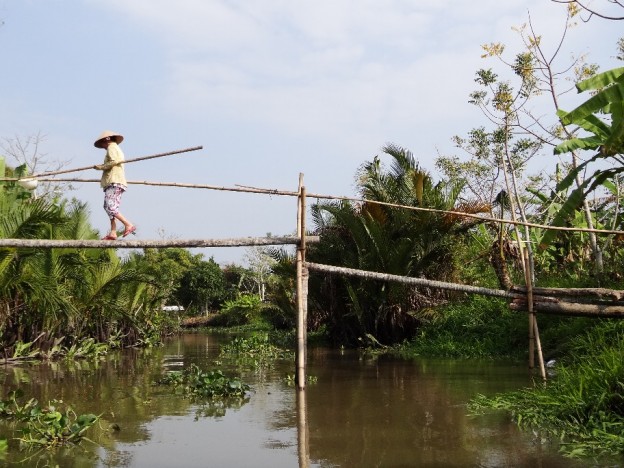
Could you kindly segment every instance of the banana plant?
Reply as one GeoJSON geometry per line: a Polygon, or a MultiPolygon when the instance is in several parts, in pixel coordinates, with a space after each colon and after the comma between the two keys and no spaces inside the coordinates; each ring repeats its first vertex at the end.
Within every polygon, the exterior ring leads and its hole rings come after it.
{"type": "MultiPolygon", "coordinates": [[[[618,163],[615,167],[596,170],[572,191],[551,223],[552,226],[563,227],[586,197],[598,187],[624,171],[624,160],[621,156],[624,152],[624,66],[598,74],[591,78],[578,83],[576,87],[579,92],[594,91],[594,95],[571,112],[559,111],[558,115],[563,126],[575,125],[589,133],[589,136],[568,139],[555,147],[554,154],[560,154],[582,150],[597,151],[592,157],[572,170],[557,186],[556,192],[560,193],[571,187],[577,176],[587,170],[588,165],[601,160],[610,159],[618,163]],[[610,116],[610,124],[598,116],[601,114],[610,116]]],[[[546,249],[557,236],[557,230],[546,230],[540,241],[540,249],[546,249]]]]}

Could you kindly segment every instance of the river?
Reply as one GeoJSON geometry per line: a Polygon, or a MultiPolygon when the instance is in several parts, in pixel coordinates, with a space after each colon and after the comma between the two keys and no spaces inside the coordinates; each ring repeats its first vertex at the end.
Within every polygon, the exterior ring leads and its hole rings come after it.
{"type": "MultiPolygon", "coordinates": [[[[565,458],[533,434],[522,432],[502,414],[468,417],[465,404],[478,392],[488,395],[532,384],[526,366],[508,362],[417,359],[409,360],[367,355],[351,350],[310,349],[308,356],[308,373],[314,380],[300,393],[284,377],[294,375],[293,361],[278,362],[268,369],[237,368],[225,362],[215,363],[224,337],[191,332],[169,340],[163,347],[139,350],[125,350],[113,353],[102,361],[53,362],[34,365],[6,366],[0,372],[4,393],[17,388],[44,403],[57,398],[71,405],[77,413],[102,414],[101,421],[86,434],[91,441],[83,441],[79,447],[37,451],[17,451],[13,440],[4,464],[25,466],[94,467],[389,467],[561,467],[588,466],[565,458]],[[205,370],[220,368],[228,375],[238,375],[253,388],[247,401],[233,406],[198,405],[172,393],[170,388],[153,384],[166,370],[179,370],[193,363],[205,370]]],[[[13,439],[10,423],[0,425],[0,437],[13,439]]]]}

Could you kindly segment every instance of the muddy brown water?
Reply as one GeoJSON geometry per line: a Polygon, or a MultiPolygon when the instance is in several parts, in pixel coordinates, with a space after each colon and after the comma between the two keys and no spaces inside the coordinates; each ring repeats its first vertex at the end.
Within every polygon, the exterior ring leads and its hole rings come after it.
{"type": "MultiPolygon", "coordinates": [[[[355,351],[311,349],[308,355],[308,373],[317,380],[300,393],[287,383],[286,375],[294,375],[293,361],[279,362],[268,370],[237,369],[225,362],[215,363],[221,343],[230,339],[204,334],[185,334],[155,349],[121,351],[100,362],[62,362],[4,367],[0,371],[4,395],[16,387],[43,403],[57,398],[72,406],[76,412],[102,414],[101,422],[86,434],[93,442],[84,441],[80,447],[38,451],[15,451],[15,440],[1,466],[121,467],[541,467],[589,466],[563,457],[533,434],[520,432],[504,414],[468,417],[465,405],[475,393],[492,394],[531,385],[526,366],[505,362],[416,359],[410,360],[367,356],[355,351]],[[197,405],[171,393],[170,389],[153,384],[167,369],[178,370],[193,363],[206,370],[219,368],[229,375],[240,375],[253,389],[247,401],[233,405],[197,405]]],[[[16,437],[10,425],[1,424],[0,438],[16,437]]]]}

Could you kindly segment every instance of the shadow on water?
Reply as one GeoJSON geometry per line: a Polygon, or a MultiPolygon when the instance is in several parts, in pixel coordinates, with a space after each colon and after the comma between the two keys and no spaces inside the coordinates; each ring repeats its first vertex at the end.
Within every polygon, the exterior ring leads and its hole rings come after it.
{"type": "MultiPolygon", "coordinates": [[[[111,467],[408,467],[416,466],[543,467],[585,466],[559,456],[553,449],[541,444],[530,434],[522,433],[502,415],[469,418],[464,404],[477,393],[492,394],[529,385],[530,380],[525,367],[507,363],[440,360],[404,360],[385,357],[367,357],[355,351],[312,349],[308,353],[309,374],[318,380],[301,392],[285,383],[285,376],[294,374],[294,362],[279,362],[269,369],[236,368],[225,362],[215,365],[220,343],[229,339],[211,335],[187,334],[168,342],[163,348],[121,351],[101,362],[49,363],[33,366],[5,367],[0,372],[4,395],[16,387],[43,403],[60,398],[80,413],[102,414],[101,423],[86,434],[95,444],[84,441],[80,447],[38,452],[17,451],[14,439],[5,464],[9,466],[29,458],[22,466],[111,467]],[[254,389],[248,401],[238,405],[214,406],[197,405],[171,393],[170,388],[153,385],[168,370],[179,370],[192,363],[206,370],[218,367],[229,375],[238,375],[254,389]]],[[[9,424],[0,425],[0,438],[16,437],[9,424]]]]}

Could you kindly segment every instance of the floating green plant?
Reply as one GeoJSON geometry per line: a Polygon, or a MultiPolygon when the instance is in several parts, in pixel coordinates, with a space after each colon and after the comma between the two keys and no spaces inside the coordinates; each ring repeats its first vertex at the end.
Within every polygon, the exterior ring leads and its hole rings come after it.
{"type": "Polygon", "coordinates": [[[249,385],[244,383],[238,378],[231,378],[224,375],[221,370],[208,371],[204,371],[194,364],[191,364],[188,368],[181,371],[170,372],[157,382],[160,384],[173,386],[176,392],[188,397],[198,399],[211,399],[220,397],[237,398],[244,398],[250,389],[249,385]]]}
{"type": "Polygon", "coordinates": [[[60,400],[53,400],[46,406],[40,406],[36,399],[32,398],[22,403],[23,392],[19,389],[9,392],[7,399],[0,402],[0,417],[4,419],[17,422],[22,426],[16,429],[22,434],[18,439],[22,446],[40,446],[48,448],[65,445],[71,443],[77,444],[85,438],[84,433],[98,421],[99,417],[93,414],[85,414],[77,415],[72,408],[66,405],[60,400]]]}

